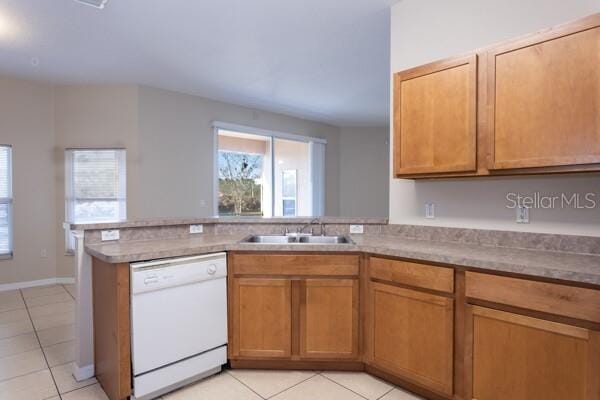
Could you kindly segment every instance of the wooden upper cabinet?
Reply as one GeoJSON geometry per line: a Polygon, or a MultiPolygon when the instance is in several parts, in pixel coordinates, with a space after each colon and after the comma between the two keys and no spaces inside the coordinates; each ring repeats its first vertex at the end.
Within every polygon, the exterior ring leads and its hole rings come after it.
{"type": "Polygon", "coordinates": [[[464,172],[475,172],[477,167],[477,56],[473,55],[434,63],[397,73],[394,78],[394,176],[464,172]]]}
{"type": "Polygon", "coordinates": [[[571,166],[600,163],[600,13],[592,17],[545,32],[493,48],[488,53],[488,71],[487,75],[489,108],[488,129],[489,152],[488,169],[493,170],[571,166]]]}

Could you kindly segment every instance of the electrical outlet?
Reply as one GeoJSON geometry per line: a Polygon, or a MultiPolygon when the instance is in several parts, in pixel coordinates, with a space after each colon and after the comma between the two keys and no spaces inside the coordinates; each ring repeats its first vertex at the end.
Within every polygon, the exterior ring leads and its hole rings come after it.
{"type": "Polygon", "coordinates": [[[105,230],[101,231],[101,240],[104,241],[116,241],[120,239],[120,234],[119,230],[105,230]]]}
{"type": "Polygon", "coordinates": [[[350,234],[363,234],[364,232],[364,226],[362,225],[350,225],[350,234]]]}
{"type": "Polygon", "coordinates": [[[520,224],[528,224],[529,222],[529,208],[521,205],[520,205],[516,207],[516,222],[520,224]]]}
{"type": "Polygon", "coordinates": [[[189,229],[190,234],[199,234],[203,233],[203,225],[201,224],[196,224],[194,225],[190,225],[190,231],[189,229]]]}
{"type": "Polygon", "coordinates": [[[47,249],[43,248],[42,248],[40,252],[40,257],[43,258],[47,258],[47,249]]]}
{"type": "Polygon", "coordinates": [[[428,219],[434,219],[435,217],[435,204],[433,203],[425,203],[425,218],[428,219]]]}

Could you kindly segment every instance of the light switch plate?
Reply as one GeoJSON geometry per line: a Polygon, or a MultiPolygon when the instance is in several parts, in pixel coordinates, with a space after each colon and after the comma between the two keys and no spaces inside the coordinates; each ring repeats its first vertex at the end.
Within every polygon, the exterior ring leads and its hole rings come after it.
{"type": "Polygon", "coordinates": [[[364,232],[364,226],[362,225],[350,225],[350,234],[363,234],[364,232]]]}
{"type": "Polygon", "coordinates": [[[190,234],[199,234],[203,233],[203,225],[201,224],[193,224],[195,225],[190,225],[190,234]]]}
{"type": "Polygon", "coordinates": [[[521,205],[520,205],[516,207],[516,222],[520,224],[528,224],[529,222],[529,208],[521,205]]]}
{"type": "Polygon", "coordinates": [[[435,204],[433,203],[425,203],[425,218],[428,219],[434,219],[435,217],[435,204]]]}
{"type": "Polygon", "coordinates": [[[101,231],[101,240],[104,241],[115,241],[120,239],[120,234],[119,230],[105,230],[101,231]]]}

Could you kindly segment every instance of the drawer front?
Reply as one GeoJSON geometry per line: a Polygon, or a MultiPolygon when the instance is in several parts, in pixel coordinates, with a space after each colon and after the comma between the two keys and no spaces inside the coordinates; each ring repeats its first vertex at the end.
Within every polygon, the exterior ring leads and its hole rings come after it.
{"type": "Polygon", "coordinates": [[[370,257],[370,274],[371,278],[422,288],[451,293],[454,291],[454,270],[450,268],[396,260],[392,260],[375,257],[370,257]]]}
{"type": "Polygon", "coordinates": [[[466,272],[466,293],[467,297],[529,309],[593,322],[600,323],[600,291],[591,289],[572,287],[564,285],[534,281],[523,279],[491,275],[472,272],[466,272]]]}
{"type": "Polygon", "coordinates": [[[321,255],[267,254],[234,254],[232,263],[233,269],[233,273],[237,275],[285,275],[350,276],[358,276],[359,272],[359,255],[331,255],[325,254],[321,255]]]}

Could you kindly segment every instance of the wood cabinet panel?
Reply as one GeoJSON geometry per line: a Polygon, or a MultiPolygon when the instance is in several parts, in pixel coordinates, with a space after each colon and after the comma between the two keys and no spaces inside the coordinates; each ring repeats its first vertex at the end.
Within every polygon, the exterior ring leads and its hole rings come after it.
{"type": "Polygon", "coordinates": [[[535,281],[530,280],[471,272],[466,272],[466,293],[467,297],[493,302],[579,319],[600,323],[600,290],[596,290],[535,281]]]}
{"type": "Polygon", "coordinates": [[[132,384],[131,365],[131,351],[130,340],[131,336],[130,323],[130,269],[128,263],[114,264],[109,264],[93,257],[92,262],[93,297],[94,331],[94,357],[95,375],[108,397],[112,400],[120,400],[127,399],[131,393],[132,384]]]}
{"type": "Polygon", "coordinates": [[[397,73],[394,78],[394,172],[396,176],[415,174],[460,172],[475,171],[477,155],[477,56],[473,55],[439,62],[397,73]]]}
{"type": "Polygon", "coordinates": [[[531,168],[600,163],[600,16],[583,23],[578,23],[494,48],[489,53],[488,85],[490,106],[489,119],[490,160],[489,169],[531,168]]]}
{"type": "Polygon", "coordinates": [[[470,306],[472,346],[472,398],[479,400],[527,400],[534,399],[557,400],[597,400],[600,396],[599,375],[600,351],[600,338],[599,333],[576,327],[480,307],[470,306]]]}
{"type": "Polygon", "coordinates": [[[453,388],[453,299],[383,284],[371,281],[372,347],[371,365],[380,367],[408,380],[440,393],[452,396],[453,388]]]}
{"type": "Polygon", "coordinates": [[[233,319],[233,344],[232,355],[244,357],[256,357],[285,358],[291,356],[291,281],[286,279],[270,279],[264,278],[260,279],[234,278],[233,283],[233,319]]]}
{"type": "Polygon", "coordinates": [[[358,358],[359,316],[359,284],[358,279],[306,279],[301,282],[300,319],[300,357],[305,358],[358,358]]]}
{"type": "Polygon", "coordinates": [[[370,276],[373,278],[402,284],[412,286],[434,290],[451,293],[454,291],[454,271],[452,268],[433,266],[425,264],[396,260],[387,259],[375,257],[370,257],[370,276]]]}
{"type": "Polygon", "coordinates": [[[235,254],[232,269],[234,274],[241,275],[315,275],[342,276],[357,276],[359,269],[359,255],[317,254],[304,255],[300,254],[266,254],[235,254]]]}

